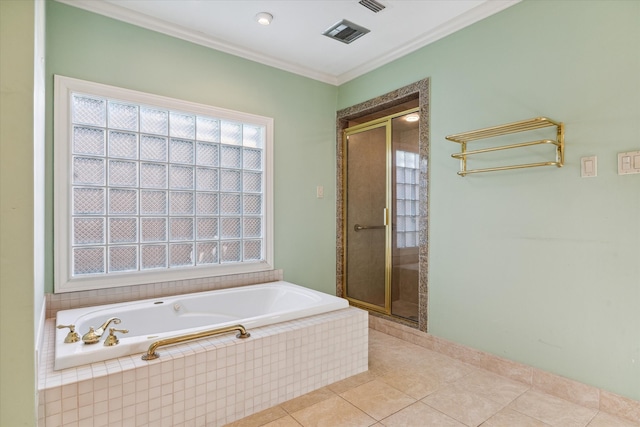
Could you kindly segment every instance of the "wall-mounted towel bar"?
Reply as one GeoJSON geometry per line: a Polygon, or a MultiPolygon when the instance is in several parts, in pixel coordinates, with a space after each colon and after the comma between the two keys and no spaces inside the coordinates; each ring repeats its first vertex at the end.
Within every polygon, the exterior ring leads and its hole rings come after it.
{"type": "Polygon", "coordinates": [[[461,152],[452,154],[453,158],[461,159],[459,175],[464,176],[468,174],[495,171],[535,167],[542,166],[553,166],[562,167],[564,162],[564,124],[545,117],[535,118],[477,130],[446,136],[446,139],[461,144],[461,152]],[[472,155],[510,149],[534,146],[544,144],[550,144],[555,146],[556,157],[554,161],[521,164],[478,169],[467,169],[467,157],[472,155]],[[528,142],[493,147],[475,150],[467,150],[466,144],[471,141],[495,137],[518,132],[523,132],[553,126],[557,127],[556,136],[556,140],[544,139],[528,142]]]}

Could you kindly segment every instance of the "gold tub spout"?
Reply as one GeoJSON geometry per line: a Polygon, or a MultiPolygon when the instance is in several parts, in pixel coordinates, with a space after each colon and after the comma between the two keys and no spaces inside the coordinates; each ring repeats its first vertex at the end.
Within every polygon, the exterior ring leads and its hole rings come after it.
{"type": "Polygon", "coordinates": [[[220,328],[199,332],[163,339],[155,342],[150,345],[147,351],[147,353],[142,356],[142,360],[153,360],[161,356],[156,351],[157,347],[170,345],[198,339],[221,334],[237,330],[239,333],[235,336],[242,339],[250,337],[250,333],[242,325],[238,324],[238,325],[220,328]]]}
{"type": "Polygon", "coordinates": [[[85,344],[94,344],[98,342],[108,326],[112,322],[115,324],[120,324],[122,320],[116,317],[112,317],[103,323],[99,328],[94,330],[92,326],[87,333],[83,335],[82,339],[85,344]]]}

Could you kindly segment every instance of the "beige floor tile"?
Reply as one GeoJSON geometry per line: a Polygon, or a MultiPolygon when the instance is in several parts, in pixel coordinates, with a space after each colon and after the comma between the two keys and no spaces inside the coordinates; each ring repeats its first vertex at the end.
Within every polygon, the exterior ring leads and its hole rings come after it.
{"type": "Polygon", "coordinates": [[[374,377],[386,374],[391,368],[387,365],[382,363],[378,360],[374,359],[372,361],[372,356],[370,353],[369,358],[368,372],[370,372],[374,377]]]}
{"type": "Polygon", "coordinates": [[[477,370],[479,370],[467,364],[450,358],[445,358],[447,359],[423,369],[421,370],[424,372],[430,372],[437,376],[442,383],[452,383],[477,370]]]}
{"type": "Polygon", "coordinates": [[[507,408],[506,408],[489,418],[484,424],[483,422],[482,427],[548,427],[549,425],[541,421],[507,408]]]}
{"type": "Polygon", "coordinates": [[[373,343],[374,345],[380,343],[387,341],[385,342],[390,342],[398,338],[392,337],[392,336],[373,329],[369,329],[369,335],[370,341],[369,339],[370,344],[373,343]]]}
{"type": "Polygon", "coordinates": [[[370,331],[376,333],[372,336],[370,333],[369,348],[372,353],[383,362],[394,362],[400,360],[412,364],[410,365],[421,364],[426,365],[448,359],[446,356],[392,336],[375,331],[370,331]]]}
{"type": "MultiPolygon", "coordinates": [[[[369,330],[369,371],[359,374],[230,424],[234,427],[255,427],[260,426],[279,427],[322,426],[333,427],[388,426],[424,427],[429,426],[445,427],[461,425],[491,427],[640,427],[637,423],[560,399],[512,380],[375,330],[369,330]]],[[[636,406],[624,402],[626,413],[635,415],[636,406]]],[[[605,403],[616,410],[621,404],[610,403],[605,392],[605,403]]],[[[604,395],[601,390],[600,404],[604,395]]]]}
{"type": "Polygon", "coordinates": [[[398,390],[379,380],[374,380],[360,386],[340,394],[345,399],[375,419],[380,420],[414,403],[416,400],[398,390]]]}
{"type": "Polygon", "coordinates": [[[522,395],[509,405],[509,408],[543,421],[553,426],[572,427],[583,427],[587,425],[596,414],[598,410],[585,408],[567,401],[540,392],[529,390],[522,395]]]}
{"type": "Polygon", "coordinates": [[[420,373],[435,378],[442,383],[453,382],[472,372],[474,368],[469,365],[438,353],[385,334],[377,333],[380,335],[370,336],[370,346],[369,369],[375,376],[382,376],[392,372],[406,370],[408,374],[420,373]]]}
{"type": "Polygon", "coordinates": [[[385,371],[398,366],[410,365],[412,361],[412,358],[410,354],[411,350],[407,349],[403,351],[397,348],[375,350],[370,348],[369,359],[369,369],[374,371],[379,370],[385,371]]]}
{"type": "Polygon", "coordinates": [[[362,411],[340,397],[336,396],[291,414],[294,419],[304,427],[336,427],[340,426],[351,427],[360,427],[371,426],[377,422],[362,411]]]}
{"type": "Polygon", "coordinates": [[[458,380],[454,383],[457,387],[490,399],[503,405],[507,405],[529,389],[527,385],[513,381],[493,373],[482,370],[476,370],[468,375],[458,380]]]}
{"type": "Polygon", "coordinates": [[[381,376],[400,370],[404,370],[411,373],[420,373],[428,377],[435,378],[442,383],[454,381],[469,373],[471,369],[469,365],[435,352],[388,335],[377,332],[376,336],[369,336],[369,371],[376,376],[381,376]]]}
{"type": "Polygon", "coordinates": [[[227,425],[227,427],[257,427],[262,426],[270,422],[286,416],[288,415],[286,411],[282,408],[280,406],[276,406],[262,411],[249,416],[242,419],[234,422],[227,425]]]}
{"type": "Polygon", "coordinates": [[[374,380],[376,377],[371,371],[367,371],[360,374],[355,375],[327,386],[330,390],[337,394],[339,394],[354,388],[363,384],[370,381],[374,380]]]}
{"type": "Polygon", "coordinates": [[[640,427],[640,423],[635,423],[629,420],[628,420],[608,414],[604,412],[599,412],[588,425],[588,427],[640,427]]]}
{"type": "Polygon", "coordinates": [[[469,426],[477,426],[489,418],[502,409],[504,405],[498,403],[492,400],[474,393],[469,392],[454,385],[450,385],[422,399],[422,402],[469,426]]]}
{"type": "Polygon", "coordinates": [[[280,405],[283,409],[289,413],[292,413],[305,408],[322,401],[330,398],[337,395],[327,387],[323,387],[323,388],[316,390],[296,398],[283,403],[280,405]]]}
{"type": "Polygon", "coordinates": [[[413,426],[418,427],[426,426],[443,427],[465,427],[465,425],[421,402],[417,402],[382,420],[381,424],[387,427],[409,427],[413,426]]]}
{"type": "Polygon", "coordinates": [[[294,418],[289,415],[288,416],[280,418],[276,420],[266,424],[265,423],[263,427],[300,427],[301,425],[294,418]]]}
{"type": "Polygon", "coordinates": [[[403,392],[413,398],[418,400],[423,398],[439,389],[443,384],[436,375],[426,372],[407,370],[390,370],[378,376],[379,380],[403,392]]]}
{"type": "Polygon", "coordinates": [[[401,355],[411,356],[411,354],[406,354],[406,349],[421,350],[430,351],[416,345],[392,336],[376,331],[370,330],[369,349],[374,352],[379,353],[382,358],[388,357],[403,356],[401,355]]]}

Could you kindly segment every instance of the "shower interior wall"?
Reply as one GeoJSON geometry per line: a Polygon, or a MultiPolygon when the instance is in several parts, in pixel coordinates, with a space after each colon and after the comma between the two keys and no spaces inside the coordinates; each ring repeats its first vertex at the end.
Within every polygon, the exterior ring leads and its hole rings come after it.
{"type": "MultiPolygon", "coordinates": [[[[394,243],[392,265],[393,266],[391,287],[392,302],[399,302],[413,307],[408,311],[417,318],[418,310],[417,306],[418,302],[418,272],[419,250],[418,246],[412,247],[397,248],[394,243]]],[[[414,153],[418,152],[417,142],[419,138],[419,132],[417,128],[408,130],[394,131],[392,128],[393,136],[393,144],[394,150],[401,150],[407,152],[414,153]]],[[[395,178],[396,174],[396,163],[392,167],[392,173],[395,178]]]]}

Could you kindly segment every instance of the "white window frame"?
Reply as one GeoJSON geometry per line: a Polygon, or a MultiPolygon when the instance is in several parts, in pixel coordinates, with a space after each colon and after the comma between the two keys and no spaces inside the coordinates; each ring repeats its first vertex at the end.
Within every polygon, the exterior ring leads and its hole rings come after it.
{"type": "Polygon", "coordinates": [[[54,289],[57,293],[110,288],[123,286],[183,280],[272,270],[274,257],[273,228],[273,118],[265,117],[196,103],[82,80],[56,75],[54,85],[54,289]],[[72,238],[72,169],[71,164],[72,154],[71,97],[73,93],[78,93],[125,101],[135,104],[151,106],[209,116],[220,119],[257,125],[265,127],[264,168],[264,227],[263,232],[264,260],[207,266],[194,266],[145,271],[111,273],[73,277],[71,248],[72,238]]]}

